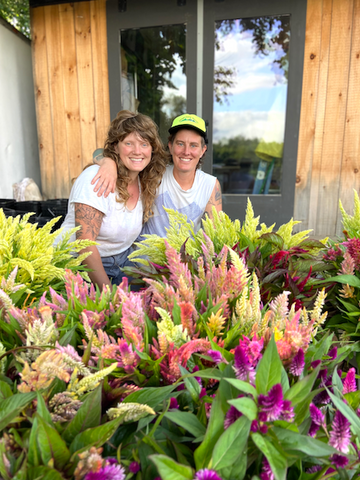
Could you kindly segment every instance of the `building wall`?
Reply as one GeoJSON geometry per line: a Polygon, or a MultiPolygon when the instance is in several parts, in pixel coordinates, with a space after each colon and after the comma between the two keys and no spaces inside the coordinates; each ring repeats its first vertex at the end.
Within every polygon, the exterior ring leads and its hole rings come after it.
{"type": "Polygon", "coordinates": [[[40,171],[34,97],[33,92],[33,82],[31,58],[31,46],[29,40],[1,19],[0,24],[0,161],[0,198],[13,198],[13,190],[12,185],[27,177],[31,177],[41,188],[40,177],[40,171]]]}
{"type": "Polygon", "coordinates": [[[338,206],[340,198],[347,213],[353,214],[353,189],[360,190],[360,9],[360,0],[308,0],[303,87],[297,167],[297,173],[294,217],[302,222],[300,229],[312,228],[317,236],[339,235],[342,229],[341,218],[338,206]]]}
{"type": "Polygon", "coordinates": [[[34,8],[31,12],[31,22],[36,103],[42,184],[45,194],[52,198],[68,198],[72,180],[80,174],[84,166],[92,161],[92,153],[98,147],[103,145],[110,121],[106,29],[106,0],[90,1],[34,8]]]}
{"type": "MultiPolygon", "coordinates": [[[[295,194],[294,219],[303,221],[298,229],[312,228],[315,236],[333,236],[341,232],[341,218],[338,207],[339,197],[349,214],[353,209],[353,188],[359,191],[360,183],[359,162],[360,139],[360,0],[307,0],[307,18],[303,86],[295,194]]],[[[93,150],[102,145],[110,119],[109,106],[105,0],[92,1],[35,8],[32,12],[34,71],[42,181],[44,192],[49,196],[63,197],[68,196],[72,180],[91,159],[93,150]]]]}

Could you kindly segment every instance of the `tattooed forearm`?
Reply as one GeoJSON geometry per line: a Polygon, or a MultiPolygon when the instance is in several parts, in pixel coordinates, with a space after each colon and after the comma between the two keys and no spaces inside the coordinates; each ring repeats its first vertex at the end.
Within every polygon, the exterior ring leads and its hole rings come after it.
{"type": "Polygon", "coordinates": [[[216,180],[216,183],[212,193],[205,210],[205,214],[209,214],[207,215],[211,218],[213,218],[212,211],[212,207],[214,206],[218,212],[222,210],[222,199],[221,188],[220,184],[218,180],[216,180]]]}
{"type": "Polygon", "coordinates": [[[83,239],[96,240],[100,230],[102,221],[104,214],[98,210],[94,208],[84,204],[79,203],[75,203],[75,226],[81,226],[80,230],[76,232],[76,239],[83,239]]]}

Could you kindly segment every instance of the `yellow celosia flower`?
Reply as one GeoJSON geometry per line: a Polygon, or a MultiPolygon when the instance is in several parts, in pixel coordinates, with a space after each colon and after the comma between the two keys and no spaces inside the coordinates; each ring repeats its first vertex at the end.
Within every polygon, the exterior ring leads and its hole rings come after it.
{"type": "Polygon", "coordinates": [[[276,326],[274,329],[275,342],[283,338],[283,332],[281,332],[276,326]]]}
{"type": "Polygon", "coordinates": [[[223,330],[225,325],[226,319],[225,317],[221,315],[223,309],[219,309],[215,315],[213,312],[207,322],[207,325],[211,331],[214,335],[215,336],[220,336],[223,334],[223,330]]]}
{"type": "Polygon", "coordinates": [[[155,415],[155,411],[152,408],[145,404],[131,403],[123,403],[118,404],[117,408],[111,408],[106,412],[111,420],[118,417],[124,415],[123,422],[131,421],[137,421],[143,417],[147,416],[149,414],[155,415]]]}

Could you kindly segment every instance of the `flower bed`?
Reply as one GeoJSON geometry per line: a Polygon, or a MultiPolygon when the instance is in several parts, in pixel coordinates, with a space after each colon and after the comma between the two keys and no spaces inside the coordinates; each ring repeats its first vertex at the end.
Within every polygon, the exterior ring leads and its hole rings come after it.
{"type": "Polygon", "coordinates": [[[139,250],[143,267],[131,273],[145,279],[144,288],[138,292],[129,291],[127,282],[101,293],[85,281],[78,263],[68,252],[82,245],[51,247],[54,234],[21,221],[7,223],[1,246],[0,335],[0,431],[0,477],[7,479],[70,479],[203,480],[356,478],[359,474],[360,399],[354,362],[360,351],[357,340],[360,292],[360,203],[356,193],[354,218],[342,210],[346,237],[342,243],[310,241],[307,231],[292,235],[293,221],[273,232],[273,227],[260,226],[249,205],[244,226],[221,213],[204,222],[204,228],[196,236],[180,215],[173,213],[167,239],[148,237],[139,250]],[[44,276],[44,261],[20,257],[37,234],[41,240],[35,243],[40,250],[45,243],[49,265],[55,257],[62,261],[54,281],[44,276]],[[17,238],[27,230],[27,247],[18,247],[17,238]]]}

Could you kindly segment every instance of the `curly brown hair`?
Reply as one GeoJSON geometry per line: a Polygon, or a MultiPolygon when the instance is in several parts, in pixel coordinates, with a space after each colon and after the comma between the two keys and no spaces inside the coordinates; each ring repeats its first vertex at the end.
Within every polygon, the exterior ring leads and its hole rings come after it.
{"type": "Polygon", "coordinates": [[[138,134],[142,139],[148,141],[152,148],[152,155],[150,163],[139,174],[144,212],[144,216],[143,221],[146,222],[153,213],[152,206],[157,193],[157,189],[160,184],[168,162],[167,155],[159,135],[157,126],[151,118],[141,113],[136,113],[126,110],[122,110],[117,115],[115,119],[111,122],[104,148],[103,156],[112,158],[115,162],[117,166],[118,177],[116,186],[118,195],[117,201],[125,203],[130,197],[127,188],[131,180],[129,175],[129,171],[125,166],[116,150],[119,141],[123,141],[129,134],[134,133],[138,134]]]}

